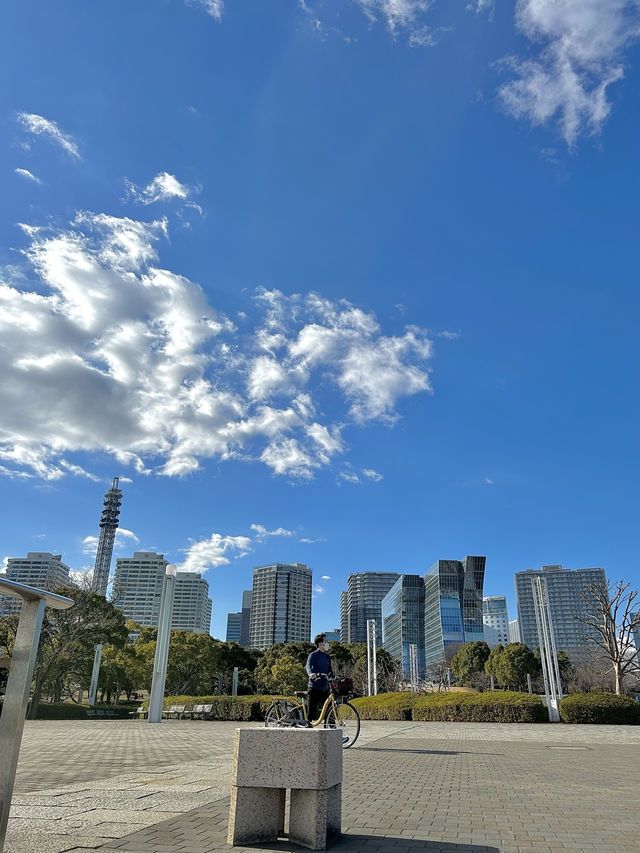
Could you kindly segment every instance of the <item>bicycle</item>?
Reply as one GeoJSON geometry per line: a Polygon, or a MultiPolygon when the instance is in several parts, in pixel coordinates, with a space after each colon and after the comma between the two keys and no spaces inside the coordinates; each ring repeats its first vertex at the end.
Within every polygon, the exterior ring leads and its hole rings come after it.
{"type": "Polygon", "coordinates": [[[340,679],[330,682],[329,694],[323,705],[318,720],[308,720],[308,693],[304,691],[294,691],[299,702],[286,699],[274,701],[265,714],[265,727],[340,728],[343,733],[342,744],[344,749],[350,748],[358,738],[360,731],[360,719],[357,709],[348,701],[351,695],[346,685],[347,679],[340,679]]]}

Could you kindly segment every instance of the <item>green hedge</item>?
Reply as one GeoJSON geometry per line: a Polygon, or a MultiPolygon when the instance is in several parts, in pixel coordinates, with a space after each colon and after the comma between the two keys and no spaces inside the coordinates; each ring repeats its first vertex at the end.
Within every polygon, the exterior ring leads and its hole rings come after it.
{"type": "Polygon", "coordinates": [[[512,723],[510,722],[529,723],[545,722],[548,718],[543,704],[539,697],[525,693],[502,691],[494,691],[482,693],[447,693],[433,694],[419,697],[414,704],[411,717],[415,721],[489,722],[512,723]]]}
{"type": "Polygon", "coordinates": [[[376,696],[355,699],[351,700],[363,720],[378,720],[401,721],[412,720],[412,708],[417,698],[416,694],[405,692],[380,694],[376,696]]]}
{"type": "Polygon", "coordinates": [[[605,724],[621,724],[640,725],[640,704],[629,697],[603,692],[571,694],[563,699],[560,704],[560,712],[561,720],[566,723],[605,724]]]}
{"type": "MultiPolygon", "coordinates": [[[[39,704],[37,717],[38,720],[56,720],[87,719],[87,712],[91,709],[89,705],[85,704],[80,705],[73,703],[54,703],[42,702],[39,704]]],[[[114,712],[115,717],[120,718],[129,718],[129,712],[133,709],[131,705],[121,705],[117,706],[101,704],[97,704],[94,710],[108,710],[114,712]]],[[[0,701],[0,714],[2,705],[0,701]]]]}
{"type": "MultiPolygon", "coordinates": [[[[179,706],[184,705],[187,712],[197,705],[212,705],[210,717],[215,720],[242,721],[261,721],[270,705],[279,697],[259,695],[240,695],[235,697],[218,695],[208,696],[195,696],[180,695],[164,697],[163,708],[166,710],[175,705],[179,706]]],[[[146,711],[148,707],[148,700],[142,704],[146,711]]]]}

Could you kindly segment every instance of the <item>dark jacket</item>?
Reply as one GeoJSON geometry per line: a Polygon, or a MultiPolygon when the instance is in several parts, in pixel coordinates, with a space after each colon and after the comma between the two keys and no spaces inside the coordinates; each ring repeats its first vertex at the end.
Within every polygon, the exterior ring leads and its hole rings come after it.
{"type": "Polygon", "coordinates": [[[306,666],[306,670],[309,676],[308,689],[321,690],[319,691],[328,692],[330,688],[329,677],[334,675],[333,674],[330,654],[317,649],[309,655],[306,666]],[[321,677],[314,679],[310,678],[312,674],[316,674],[321,677]]]}

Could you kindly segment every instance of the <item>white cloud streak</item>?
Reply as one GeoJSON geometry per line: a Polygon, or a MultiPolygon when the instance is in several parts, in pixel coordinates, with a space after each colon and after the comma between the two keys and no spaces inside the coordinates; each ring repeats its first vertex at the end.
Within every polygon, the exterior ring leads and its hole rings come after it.
{"type": "Polygon", "coordinates": [[[59,146],[72,157],[76,159],[80,159],[80,153],[76,142],[70,135],[63,132],[55,121],[50,120],[36,114],[22,112],[18,114],[18,120],[25,130],[32,135],[43,135],[59,146]]]}
{"type": "MultiPolygon", "coordinates": [[[[127,179],[125,183],[128,196],[138,203],[145,205],[160,202],[164,202],[174,199],[187,200],[194,190],[185,184],[181,183],[175,176],[167,172],[157,174],[145,187],[139,187],[127,179]]],[[[199,205],[192,205],[201,213],[203,212],[199,205]]]]}
{"type": "Polygon", "coordinates": [[[42,183],[40,179],[34,174],[30,171],[26,169],[22,168],[15,168],[14,173],[34,183],[38,184],[42,183]]]}
{"type": "Polygon", "coordinates": [[[378,472],[374,469],[368,468],[362,468],[362,475],[368,479],[374,482],[378,482],[383,479],[383,475],[378,472]]]}
{"type": "Polygon", "coordinates": [[[531,58],[511,57],[506,63],[516,76],[500,88],[499,97],[505,109],[517,118],[524,118],[534,125],[555,123],[568,146],[573,145],[581,134],[594,134],[599,132],[611,109],[608,93],[610,86],[624,77],[624,53],[626,48],[640,36],[640,5],[637,0],[518,0],[516,8],[516,23],[519,29],[539,51],[531,58]]]}
{"type": "Polygon", "coordinates": [[[186,555],[185,560],[177,565],[179,571],[203,573],[208,569],[230,564],[232,558],[238,559],[248,555],[251,551],[252,542],[250,538],[245,536],[227,536],[213,532],[209,538],[192,542],[184,551],[186,555]]]}
{"type": "Polygon", "coordinates": [[[216,21],[220,21],[222,17],[224,9],[224,4],[223,0],[186,0],[187,4],[191,6],[201,8],[211,17],[216,21]]]}
{"type": "Polygon", "coordinates": [[[270,537],[289,537],[293,536],[293,531],[279,527],[269,531],[264,525],[252,523],[249,528],[256,534],[257,540],[261,541],[270,537]]]}
{"type": "Polygon", "coordinates": [[[49,230],[24,225],[29,244],[24,253],[40,281],[32,286],[28,278],[7,270],[8,279],[0,284],[0,460],[8,476],[33,476],[51,480],[70,474],[93,477],[69,454],[102,451],[142,475],[182,476],[198,469],[205,459],[261,461],[275,474],[305,480],[348,450],[342,435],[345,427],[378,421],[391,426],[398,418],[397,406],[404,397],[431,390],[428,367],[432,346],[423,331],[410,326],[397,336],[384,335],[374,315],[343,301],[329,301],[315,294],[286,296],[277,291],[258,291],[254,327],[247,321],[240,332],[232,322],[212,308],[199,285],[158,265],[158,244],[168,233],[165,219],[148,222],[82,212],[67,229],[49,230]],[[319,417],[316,399],[322,394],[322,410],[331,410],[334,420],[319,417]]]}

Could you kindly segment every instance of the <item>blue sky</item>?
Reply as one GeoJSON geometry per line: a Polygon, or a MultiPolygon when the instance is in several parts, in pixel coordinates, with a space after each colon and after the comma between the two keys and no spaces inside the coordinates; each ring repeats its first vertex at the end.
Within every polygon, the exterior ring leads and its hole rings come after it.
{"type": "Polygon", "coordinates": [[[638,253],[639,9],[631,0],[524,0],[514,3],[373,0],[248,2],[207,0],[96,4],[10,1],[0,10],[0,176],[0,466],[1,556],[43,549],[61,552],[75,570],[89,566],[102,495],[113,474],[126,477],[119,554],[154,547],[185,567],[205,572],[214,601],[213,634],[223,635],[227,610],[237,610],[254,566],[277,560],[307,562],[314,570],[314,630],[338,623],[338,594],[351,570],[423,571],[437,558],[487,554],[486,594],[513,594],[513,571],[546,563],[605,567],[610,578],[640,582],[632,527],[638,511],[638,253]]]}

